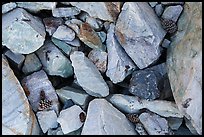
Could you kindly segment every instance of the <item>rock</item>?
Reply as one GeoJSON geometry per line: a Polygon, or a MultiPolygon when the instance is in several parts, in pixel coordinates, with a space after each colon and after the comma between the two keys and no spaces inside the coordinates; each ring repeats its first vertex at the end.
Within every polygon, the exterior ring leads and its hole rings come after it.
{"type": "Polygon", "coordinates": [[[95,50],[94,49],[90,51],[88,55],[88,57],[96,66],[101,73],[105,73],[107,64],[107,58],[108,54],[107,53],[103,51],[95,50]]]}
{"type": "Polygon", "coordinates": [[[141,123],[137,123],[136,126],[135,130],[140,134],[138,135],[148,135],[143,126],[141,123]]]}
{"type": "Polygon", "coordinates": [[[4,14],[16,8],[16,6],[17,6],[15,2],[8,2],[10,3],[3,4],[2,7],[2,14],[4,14]]]}
{"type": "Polygon", "coordinates": [[[75,47],[80,47],[81,45],[80,41],[76,36],[75,39],[71,41],[63,41],[66,43],[71,45],[75,47]]]}
{"type": "Polygon", "coordinates": [[[103,27],[104,25],[105,30],[108,31],[110,26],[111,22],[104,22],[103,27]]]}
{"type": "Polygon", "coordinates": [[[61,111],[59,117],[57,118],[57,122],[60,123],[63,133],[66,134],[76,130],[80,128],[83,124],[80,120],[79,115],[82,111],[84,114],[84,112],[79,106],[75,105],[71,107],[61,111]]]}
{"type": "Polygon", "coordinates": [[[126,52],[140,69],[146,68],[148,66],[156,61],[160,56],[161,55],[159,47],[160,44],[166,34],[166,33],[162,27],[159,19],[156,15],[152,8],[145,2],[136,2],[132,3],[130,2],[126,2],[123,6],[120,14],[117,21],[115,30],[116,36],[119,42],[125,50],[126,52]]]}
{"type": "Polygon", "coordinates": [[[41,91],[43,91],[45,92],[45,96],[48,100],[52,101],[52,105],[50,109],[53,110],[58,114],[59,108],[59,103],[57,95],[54,88],[48,78],[46,74],[43,70],[41,70],[25,77],[21,82],[22,86],[24,89],[30,104],[33,110],[36,112],[38,111],[40,99],[40,95],[41,91]]]}
{"type": "Polygon", "coordinates": [[[36,55],[35,53],[31,53],[31,54],[26,55],[23,67],[22,68],[22,72],[27,75],[28,74],[30,74],[41,69],[42,65],[40,61],[36,55]]]}
{"type": "Polygon", "coordinates": [[[58,129],[48,129],[47,135],[64,135],[62,131],[61,127],[56,128],[58,129]]]}
{"type": "Polygon", "coordinates": [[[110,102],[117,108],[121,111],[125,113],[139,113],[139,110],[146,108],[147,109],[155,113],[156,113],[161,116],[166,117],[175,117],[182,118],[183,116],[180,112],[177,107],[173,102],[162,100],[157,100],[149,101],[141,99],[137,98],[139,97],[134,96],[119,94],[114,94],[107,97],[108,101],[110,102]]]}
{"type": "Polygon", "coordinates": [[[85,57],[84,53],[79,51],[72,52],[74,53],[69,56],[72,62],[72,66],[74,67],[74,72],[76,76],[77,80],[80,85],[89,95],[97,97],[104,97],[108,95],[109,93],[109,89],[106,83],[103,79],[103,78],[100,73],[97,69],[97,67],[86,57],[85,57]]]}
{"type": "Polygon", "coordinates": [[[99,3],[91,2],[87,3],[81,2],[70,2],[71,5],[75,6],[80,9],[88,13],[91,17],[98,18],[104,20],[110,21],[112,22],[116,20],[118,15],[120,11],[120,6],[121,6],[120,2],[97,2],[99,3]]]}
{"type": "Polygon", "coordinates": [[[182,123],[183,122],[183,118],[169,117],[167,119],[169,127],[173,130],[178,130],[182,123]]]}
{"type": "MultiPolygon", "coordinates": [[[[63,110],[71,107],[75,105],[73,101],[71,100],[73,99],[69,99],[69,98],[65,100],[63,104],[64,104],[62,110],[63,108],[63,110]]],[[[62,98],[61,100],[63,100],[62,98]]],[[[59,95],[59,94],[58,93],[58,95],[59,95]]]]}
{"type": "Polygon", "coordinates": [[[81,10],[75,7],[62,7],[64,8],[61,7],[59,8],[54,8],[52,11],[52,15],[55,17],[68,17],[72,16],[77,15],[81,12],[81,10]]]}
{"type": "Polygon", "coordinates": [[[162,2],[160,3],[166,6],[175,5],[184,5],[184,2],[162,2]]]}
{"type": "Polygon", "coordinates": [[[61,27],[60,25],[54,33],[53,36],[54,37],[60,40],[65,40],[70,41],[74,40],[75,36],[75,32],[71,29],[68,27],[64,25],[61,25],[61,27]]]}
{"type": "Polygon", "coordinates": [[[46,18],[45,19],[44,17],[43,22],[45,26],[45,28],[49,35],[52,36],[55,31],[56,31],[59,26],[63,24],[63,19],[62,18],[48,17],[46,18]]]}
{"type": "Polygon", "coordinates": [[[175,21],[176,23],[183,9],[184,8],[180,5],[176,5],[178,6],[168,6],[164,11],[162,15],[162,19],[163,18],[175,21]]]}
{"type": "Polygon", "coordinates": [[[47,129],[56,128],[57,128],[58,125],[57,120],[57,116],[54,110],[49,110],[51,111],[40,111],[36,113],[37,119],[38,117],[38,121],[43,132],[44,133],[45,133],[49,130],[47,129]]]}
{"type": "Polygon", "coordinates": [[[187,127],[181,125],[181,126],[178,130],[174,131],[174,135],[193,135],[189,130],[187,127]]]}
{"type": "Polygon", "coordinates": [[[78,36],[80,32],[79,26],[76,24],[71,22],[71,20],[67,20],[65,23],[67,26],[73,30],[74,30],[74,31],[78,36]]]}
{"type": "Polygon", "coordinates": [[[118,42],[114,34],[115,25],[111,24],[109,29],[108,31],[106,43],[108,54],[108,62],[106,75],[110,78],[113,83],[117,83],[122,81],[130,74],[131,74],[136,67],[132,60],[131,60],[122,48],[120,44],[118,42]]]}
{"type": "Polygon", "coordinates": [[[82,106],[83,109],[86,105],[87,105],[90,98],[90,96],[89,95],[85,93],[85,91],[70,87],[66,86],[67,87],[64,87],[60,89],[56,90],[57,93],[61,101],[64,103],[70,98],[75,104],[82,106]]]}
{"type": "Polygon", "coordinates": [[[197,135],[198,135],[198,133],[194,127],[193,126],[190,120],[188,120],[185,116],[184,118],[185,124],[188,129],[189,129],[192,134],[197,135]]]}
{"type": "Polygon", "coordinates": [[[158,3],[159,2],[149,2],[149,4],[152,8],[156,6],[158,3]]]}
{"type": "Polygon", "coordinates": [[[167,40],[169,39],[164,39],[161,45],[162,47],[167,48],[168,48],[171,42],[172,41],[167,40]]]}
{"type": "Polygon", "coordinates": [[[30,14],[25,10],[20,8],[17,8],[7,13],[2,15],[2,45],[3,45],[10,49],[13,53],[27,54],[31,53],[35,51],[42,46],[45,39],[45,35],[46,35],[44,26],[40,19],[30,14]]]}
{"type": "Polygon", "coordinates": [[[127,120],[126,116],[114,107],[107,101],[104,99],[93,99],[89,104],[87,112],[87,117],[83,127],[81,135],[135,135],[137,134],[135,130],[134,131],[134,126],[127,120]]]}
{"type": "Polygon", "coordinates": [[[150,135],[168,135],[169,133],[169,129],[168,124],[166,119],[159,116],[160,115],[145,113],[141,113],[143,114],[140,114],[139,118],[145,129],[148,133],[150,135]]]}
{"type": "Polygon", "coordinates": [[[100,30],[102,26],[99,26],[98,22],[97,22],[96,18],[90,17],[86,17],[86,22],[95,30],[100,30]]]}
{"type": "Polygon", "coordinates": [[[27,99],[23,89],[20,83],[9,66],[9,65],[5,57],[6,56],[2,56],[2,135],[39,135],[41,131],[37,121],[35,115],[32,110],[27,99]]]}
{"type": "Polygon", "coordinates": [[[159,81],[157,77],[157,76],[154,71],[148,70],[138,70],[140,71],[136,71],[132,74],[132,78],[130,79],[129,92],[132,94],[137,96],[142,99],[153,100],[159,97],[160,95],[160,90],[158,88],[159,81]]]}
{"type": "Polygon", "coordinates": [[[35,12],[34,13],[38,12],[42,10],[51,10],[55,8],[57,3],[58,2],[16,2],[18,7],[19,7],[23,8],[31,12],[35,12]]]}
{"type": "Polygon", "coordinates": [[[184,114],[187,119],[189,119],[192,125],[196,130],[198,134],[202,135],[202,109],[200,109],[202,106],[202,58],[202,22],[202,8],[201,3],[195,3],[187,2],[184,6],[184,10],[180,17],[178,21],[178,27],[179,29],[175,35],[171,39],[172,42],[169,47],[167,51],[167,62],[168,74],[175,101],[180,111],[184,114]]]}
{"type": "Polygon", "coordinates": [[[60,76],[65,78],[69,77],[73,75],[73,69],[71,65],[71,63],[68,58],[63,55],[60,51],[51,41],[47,40],[41,48],[36,52],[42,63],[43,67],[43,68],[48,74],[49,75],[60,76]]]}
{"type": "Polygon", "coordinates": [[[160,17],[162,14],[164,10],[163,6],[161,5],[163,4],[159,4],[155,6],[155,11],[158,17],[160,17]]]}
{"type": "Polygon", "coordinates": [[[65,5],[70,5],[70,2],[59,2],[65,5]]]}
{"type": "Polygon", "coordinates": [[[80,40],[88,46],[93,49],[105,50],[105,48],[102,44],[102,42],[99,36],[98,35],[91,27],[88,23],[84,23],[80,25],[80,32],[78,36],[80,40]]]}
{"type": "Polygon", "coordinates": [[[65,135],[81,135],[82,130],[83,126],[77,130],[74,131],[67,134],[65,135]]]}
{"type": "Polygon", "coordinates": [[[21,54],[15,53],[14,53],[10,50],[7,51],[3,54],[12,62],[12,66],[13,65],[19,69],[20,70],[22,66],[25,59],[25,56],[21,54]]]}
{"type": "Polygon", "coordinates": [[[103,31],[99,31],[101,32],[97,32],[97,33],[100,38],[102,43],[106,41],[106,33],[103,31]]]}

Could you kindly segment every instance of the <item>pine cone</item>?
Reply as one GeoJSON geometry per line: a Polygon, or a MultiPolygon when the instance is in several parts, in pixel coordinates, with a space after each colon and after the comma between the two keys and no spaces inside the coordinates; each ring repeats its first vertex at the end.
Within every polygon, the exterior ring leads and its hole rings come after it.
{"type": "Polygon", "coordinates": [[[135,124],[139,122],[139,119],[137,114],[127,114],[126,116],[130,122],[134,123],[135,124]]]}
{"type": "Polygon", "coordinates": [[[164,30],[165,30],[170,34],[174,34],[177,30],[178,28],[175,21],[167,19],[161,18],[161,25],[163,26],[164,30]]]}
{"type": "Polygon", "coordinates": [[[52,105],[52,101],[48,100],[40,100],[39,104],[39,108],[37,109],[42,110],[44,110],[51,107],[52,105]]]}

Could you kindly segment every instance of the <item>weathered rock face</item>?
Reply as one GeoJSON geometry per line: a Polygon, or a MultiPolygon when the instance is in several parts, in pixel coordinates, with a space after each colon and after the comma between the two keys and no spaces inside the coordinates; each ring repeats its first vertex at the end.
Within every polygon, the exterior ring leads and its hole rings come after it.
{"type": "Polygon", "coordinates": [[[161,53],[160,52],[159,46],[164,37],[166,33],[163,29],[157,16],[151,7],[145,2],[126,2],[123,6],[120,14],[117,21],[116,26],[116,30],[115,30],[117,38],[120,43],[127,53],[132,59],[140,69],[142,69],[148,66],[154,62],[158,59],[161,53]]]}
{"type": "Polygon", "coordinates": [[[32,109],[29,105],[29,103],[24,92],[24,91],[19,82],[10,68],[8,63],[5,58],[4,56],[2,59],[2,134],[5,135],[29,135],[33,134],[37,135],[40,133],[40,129],[36,119],[35,115],[32,110],[32,109]]]}
{"type": "Polygon", "coordinates": [[[178,31],[172,39],[172,42],[168,50],[167,55],[167,60],[168,74],[175,101],[178,106],[179,110],[184,114],[186,118],[190,119],[192,126],[197,130],[198,134],[202,134],[202,76],[202,3],[196,3],[190,2],[184,4],[184,10],[178,22],[178,31]]]}
{"type": "Polygon", "coordinates": [[[4,14],[14,9],[15,7],[16,9],[16,5],[17,6],[15,2],[8,2],[10,3],[3,4],[2,7],[2,14],[4,14]]]}
{"type": "Polygon", "coordinates": [[[7,13],[2,15],[2,45],[4,45],[9,48],[9,49],[15,53],[27,54],[31,53],[35,51],[42,46],[45,39],[45,34],[46,36],[45,29],[45,28],[41,20],[38,18],[32,15],[25,10],[20,8],[17,8],[7,13]]]}
{"type": "Polygon", "coordinates": [[[85,121],[83,129],[81,134],[84,135],[135,135],[137,134],[135,130],[134,131],[134,126],[129,122],[123,113],[122,113],[114,107],[107,101],[104,99],[95,99],[89,103],[86,121],[85,121]]]}

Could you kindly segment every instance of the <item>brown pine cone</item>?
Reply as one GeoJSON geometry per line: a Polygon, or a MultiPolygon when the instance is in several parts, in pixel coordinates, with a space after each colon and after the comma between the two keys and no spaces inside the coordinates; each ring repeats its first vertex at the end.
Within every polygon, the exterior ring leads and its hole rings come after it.
{"type": "Polygon", "coordinates": [[[161,18],[161,24],[164,29],[165,30],[170,34],[174,34],[177,30],[178,28],[175,21],[167,19],[161,18]]]}
{"type": "Polygon", "coordinates": [[[52,105],[52,101],[48,100],[40,100],[38,109],[40,110],[44,110],[51,107],[52,105]]]}
{"type": "Polygon", "coordinates": [[[135,124],[139,122],[139,119],[137,114],[127,114],[126,116],[130,122],[134,123],[135,124]]]}

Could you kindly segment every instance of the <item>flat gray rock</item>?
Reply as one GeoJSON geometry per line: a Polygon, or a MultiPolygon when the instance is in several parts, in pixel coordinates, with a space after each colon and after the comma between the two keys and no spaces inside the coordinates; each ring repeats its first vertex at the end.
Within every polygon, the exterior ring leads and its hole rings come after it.
{"type": "Polygon", "coordinates": [[[15,2],[8,2],[10,3],[3,4],[2,7],[2,14],[4,14],[14,9],[15,7],[16,9],[16,5],[17,6],[15,2]]]}
{"type": "Polygon", "coordinates": [[[110,78],[113,83],[117,83],[123,81],[126,77],[127,76],[133,72],[133,71],[136,67],[132,60],[130,59],[117,40],[114,34],[115,25],[111,24],[108,31],[106,43],[108,54],[108,61],[106,75],[110,78]]]}
{"type": "Polygon", "coordinates": [[[108,95],[109,93],[109,89],[106,83],[95,65],[85,56],[83,52],[78,51],[74,51],[70,56],[71,61],[74,68],[74,72],[76,76],[77,80],[77,81],[79,84],[89,95],[97,97],[104,97],[108,95]]]}
{"type": "Polygon", "coordinates": [[[70,46],[79,47],[81,46],[81,43],[78,37],[75,37],[75,39],[71,41],[63,41],[66,43],[72,45],[70,46]]]}
{"type": "Polygon", "coordinates": [[[43,68],[48,74],[49,75],[59,76],[67,78],[73,75],[73,68],[72,68],[70,60],[64,55],[62,53],[51,41],[47,40],[44,44],[36,53],[38,56],[43,66],[43,68]]]}
{"type": "Polygon", "coordinates": [[[119,42],[125,50],[126,52],[140,69],[146,68],[148,66],[157,60],[160,56],[161,55],[159,46],[161,42],[166,34],[166,33],[162,27],[159,19],[153,10],[149,5],[148,3],[144,2],[126,2],[123,6],[120,14],[117,21],[115,30],[116,36],[119,42]]]}
{"type": "Polygon", "coordinates": [[[87,115],[82,131],[81,135],[137,135],[136,130],[135,132],[134,128],[133,124],[129,122],[125,115],[118,110],[109,103],[109,102],[104,99],[93,99],[89,104],[88,108],[87,115]]]}
{"type": "Polygon", "coordinates": [[[149,4],[151,7],[155,7],[158,3],[159,2],[149,2],[149,4]]]}
{"type": "Polygon", "coordinates": [[[57,118],[57,122],[60,123],[63,133],[66,134],[76,130],[80,128],[83,124],[84,123],[80,121],[80,116],[79,118],[80,113],[85,113],[79,106],[75,105],[71,107],[61,111],[59,117],[57,118]]]}
{"type": "Polygon", "coordinates": [[[74,40],[75,36],[75,32],[71,29],[68,27],[64,25],[60,25],[62,26],[59,26],[55,32],[54,32],[52,36],[60,40],[65,40],[70,41],[74,40]]]}
{"type": "Polygon", "coordinates": [[[81,10],[75,7],[61,7],[59,8],[54,8],[52,11],[52,15],[55,17],[68,17],[72,16],[77,15],[81,12],[81,10]]]}
{"type": "Polygon", "coordinates": [[[176,23],[180,15],[183,10],[183,7],[180,5],[176,5],[178,6],[168,6],[164,11],[162,15],[162,19],[163,18],[175,21],[176,23]]]}
{"type": "Polygon", "coordinates": [[[155,12],[159,18],[161,16],[164,10],[164,8],[162,4],[159,4],[155,6],[155,12]]]}
{"type": "Polygon", "coordinates": [[[8,48],[13,52],[15,53],[28,54],[33,52],[40,48],[43,44],[45,39],[46,32],[45,34],[45,28],[40,18],[38,18],[32,15],[25,10],[20,8],[17,8],[7,13],[2,15],[2,45],[6,46],[8,48]]]}
{"type": "Polygon", "coordinates": [[[40,111],[36,113],[36,115],[38,119],[39,124],[44,134],[45,133],[49,130],[47,129],[56,128],[57,128],[58,125],[57,120],[57,115],[54,110],[49,110],[51,111],[40,111]]]}
{"type": "Polygon", "coordinates": [[[170,46],[171,41],[167,40],[169,39],[164,39],[161,45],[162,47],[167,48],[170,46]]]}
{"type": "Polygon", "coordinates": [[[169,117],[167,119],[169,127],[173,130],[178,130],[182,123],[183,122],[183,118],[169,117]]]}
{"type": "Polygon", "coordinates": [[[35,115],[32,110],[32,109],[29,104],[28,100],[20,83],[14,74],[7,61],[5,57],[2,56],[2,135],[37,135],[41,132],[37,121],[35,115]]]}
{"type": "Polygon", "coordinates": [[[46,18],[45,19],[44,17],[43,22],[45,26],[45,28],[49,35],[52,36],[55,31],[56,31],[59,26],[63,24],[63,19],[62,18],[48,17],[46,18]]]}
{"type": "Polygon", "coordinates": [[[99,25],[96,18],[90,17],[90,16],[86,18],[86,21],[89,25],[90,23],[90,25],[94,30],[98,30],[101,29],[102,26],[99,25]]]}

